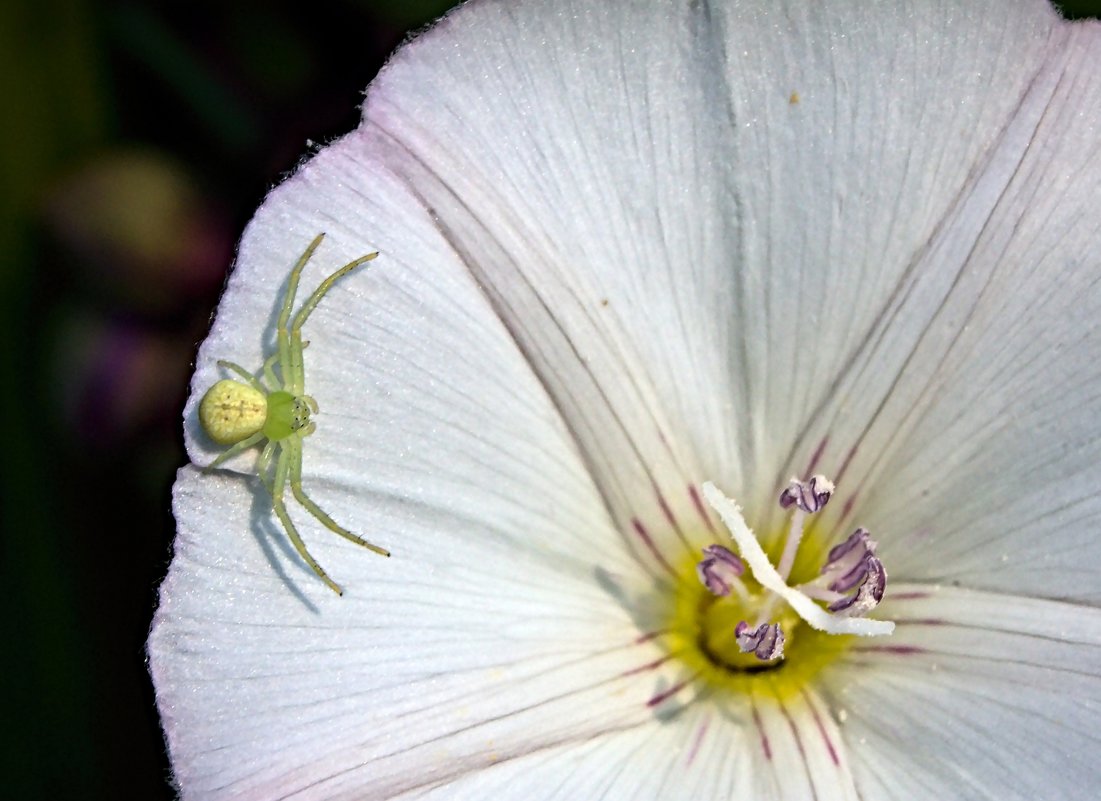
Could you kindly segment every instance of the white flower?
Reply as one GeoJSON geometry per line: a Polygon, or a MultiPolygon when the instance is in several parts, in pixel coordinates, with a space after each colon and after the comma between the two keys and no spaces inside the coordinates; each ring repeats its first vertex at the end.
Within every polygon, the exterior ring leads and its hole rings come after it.
{"type": "Polygon", "coordinates": [[[1101,28],[1063,22],[1039,0],[931,2],[485,2],[463,8],[402,49],[369,91],[362,127],[319,153],[267,199],[244,236],[234,276],[198,361],[185,432],[197,465],[216,453],[194,425],[195,399],[219,376],[215,358],[259,365],[288,268],[318,231],[329,233],[303,283],[376,247],[381,257],[334,288],[310,320],[306,389],[320,402],[317,432],[305,442],[305,481],[335,519],[394,551],[384,561],[298,515],[307,544],[347,593],[336,598],[292,552],[255,478],[183,468],[174,493],[179,536],[150,641],[150,661],[176,778],[185,798],[667,798],[736,799],[1093,798],[1099,777],[1101,689],[1101,503],[1096,466],[1101,458],[1101,28]],[[864,639],[816,633],[782,601],[772,602],[786,641],[746,623],[727,656],[700,644],[727,627],[702,619],[720,604],[755,603],[754,562],[733,543],[701,496],[707,480],[733,498],[777,565],[790,511],[776,503],[790,476],[815,472],[837,482],[835,499],[809,523],[790,575],[813,577],[826,552],[861,524],[859,560],[880,558],[891,580],[874,617],[898,623],[892,636],[864,639]],[[728,595],[711,596],[695,573],[703,546],[739,552],[703,576],[728,595]]]}

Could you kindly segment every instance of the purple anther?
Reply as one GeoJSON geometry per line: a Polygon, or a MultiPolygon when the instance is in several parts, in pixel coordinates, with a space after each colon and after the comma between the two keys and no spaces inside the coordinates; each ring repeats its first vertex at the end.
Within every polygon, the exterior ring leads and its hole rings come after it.
{"type": "Polygon", "coordinates": [[[847,597],[831,603],[828,607],[829,611],[851,617],[862,617],[876,607],[883,598],[887,577],[886,572],[880,560],[874,556],[868,555],[862,564],[862,581],[853,594],[847,597]]]}
{"type": "Polygon", "coordinates": [[[744,565],[740,558],[722,545],[714,544],[703,549],[704,559],[697,564],[697,573],[700,580],[711,593],[720,596],[730,595],[733,583],[737,581],[744,572],[744,565]]]}
{"type": "Polygon", "coordinates": [[[830,580],[830,588],[842,592],[847,591],[863,578],[864,572],[863,564],[868,557],[874,555],[878,543],[871,539],[867,530],[863,528],[857,528],[847,540],[832,548],[828,554],[826,563],[821,570],[821,574],[830,580]]]}
{"type": "Polygon", "coordinates": [[[794,506],[807,513],[815,513],[825,506],[834,492],[834,484],[823,475],[813,475],[806,483],[793,477],[788,486],[781,494],[779,500],[780,506],[786,509],[794,506]]]}
{"type": "Polygon", "coordinates": [[[770,661],[783,657],[784,636],[780,624],[762,624],[754,631],[749,631],[749,624],[743,620],[735,628],[735,637],[740,649],[744,653],[753,652],[761,661],[770,661]]]}

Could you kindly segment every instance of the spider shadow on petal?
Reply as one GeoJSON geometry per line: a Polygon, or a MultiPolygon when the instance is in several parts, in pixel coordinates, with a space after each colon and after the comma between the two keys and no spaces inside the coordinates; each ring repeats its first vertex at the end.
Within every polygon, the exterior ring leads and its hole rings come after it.
{"type": "Polygon", "coordinates": [[[247,484],[252,498],[250,509],[250,533],[254,536],[264,553],[265,557],[275,572],[295,597],[314,614],[320,614],[319,608],[306,595],[297,583],[291,577],[286,566],[292,564],[313,578],[314,574],[300,557],[289,540],[286,533],[274,517],[271,497],[256,477],[242,474],[238,477],[247,484]],[[283,559],[277,555],[276,546],[282,553],[283,559]]]}

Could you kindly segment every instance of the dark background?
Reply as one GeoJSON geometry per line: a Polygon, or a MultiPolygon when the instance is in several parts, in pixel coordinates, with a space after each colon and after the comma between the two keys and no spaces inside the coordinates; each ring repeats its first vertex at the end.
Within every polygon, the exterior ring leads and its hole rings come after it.
{"type": "MultiPolygon", "coordinates": [[[[446,11],[452,0],[319,0],[291,7],[261,0],[169,2],[127,0],[0,0],[0,86],[3,90],[0,154],[0,550],[0,604],[13,601],[4,617],[0,751],[1,794],[9,799],[172,799],[169,772],[145,663],[144,644],[173,534],[169,486],[185,459],[179,420],[196,345],[203,337],[233,255],[235,240],[268,189],[308,152],[307,140],[325,142],[356,127],[363,90],[403,37],[446,11]]],[[[1070,15],[1097,15],[1101,0],[1063,4],[1070,15]]]]}
{"type": "Polygon", "coordinates": [[[356,127],[363,91],[390,52],[408,35],[446,10],[455,0],[317,0],[292,5],[270,1],[0,0],[0,166],[0,531],[0,609],[11,600],[3,619],[0,796],[12,799],[170,799],[174,796],[143,650],[159,584],[167,569],[173,532],[169,492],[177,468],[185,462],[180,417],[196,345],[205,335],[241,230],[266,193],[308,152],[307,140],[323,143],[356,127]]]}

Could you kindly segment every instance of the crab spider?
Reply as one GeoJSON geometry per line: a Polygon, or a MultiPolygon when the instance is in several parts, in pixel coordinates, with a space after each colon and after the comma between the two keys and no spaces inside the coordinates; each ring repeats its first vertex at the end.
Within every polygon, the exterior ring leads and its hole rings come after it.
{"type": "Polygon", "coordinates": [[[323,582],[339,595],[344,593],[309,553],[287,511],[284,501],[284,490],[289,483],[293,495],[301,505],[330,530],[385,557],[390,555],[388,551],[365,540],[339,525],[310,498],[301,487],[302,441],[316,430],[310,414],[318,412],[317,402],[303,391],[305,382],[303,352],[307,344],[301,337],[301,329],[322,298],[341,277],[378,255],[376,251],[348,263],[323,281],[291,319],[291,315],[301,272],[324,238],[324,234],[318,234],[292,268],[277,327],[277,349],[261,366],[265,383],[234,362],[219,360],[217,364],[245,380],[221,379],[208,390],[200,403],[199,416],[202,427],[215,443],[231,446],[204,469],[208,472],[247,449],[266,441],[257,463],[258,476],[272,498],[273,509],[298,553],[323,582]]]}

